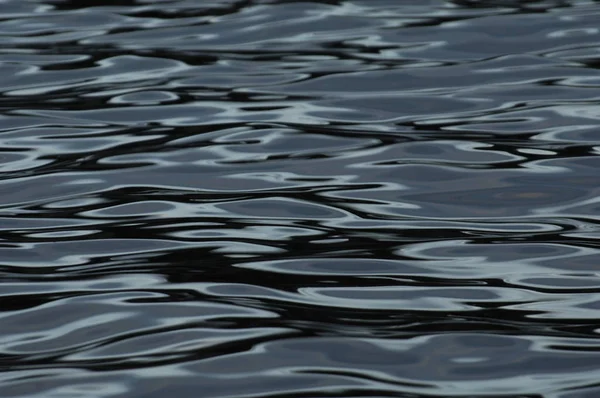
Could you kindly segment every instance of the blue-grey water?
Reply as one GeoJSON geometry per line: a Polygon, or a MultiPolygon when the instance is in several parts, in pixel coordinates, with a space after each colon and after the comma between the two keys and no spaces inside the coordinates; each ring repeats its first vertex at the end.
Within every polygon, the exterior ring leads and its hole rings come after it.
{"type": "Polygon", "coordinates": [[[600,1],[586,0],[112,0],[0,0],[0,397],[5,398],[480,398],[600,398],[600,1]]]}

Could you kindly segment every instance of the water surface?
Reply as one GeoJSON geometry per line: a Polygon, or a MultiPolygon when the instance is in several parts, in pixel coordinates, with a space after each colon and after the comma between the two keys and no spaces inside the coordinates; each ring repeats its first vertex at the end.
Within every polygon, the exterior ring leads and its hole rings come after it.
{"type": "Polygon", "coordinates": [[[600,2],[588,0],[320,0],[114,0],[0,0],[0,398],[181,398],[449,397],[594,398],[600,396],[600,28],[600,2]]]}

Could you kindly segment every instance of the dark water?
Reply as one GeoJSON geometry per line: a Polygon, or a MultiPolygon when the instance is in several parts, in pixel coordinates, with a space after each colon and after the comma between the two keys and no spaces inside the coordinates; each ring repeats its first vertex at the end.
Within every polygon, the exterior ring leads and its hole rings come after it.
{"type": "Polygon", "coordinates": [[[463,397],[600,398],[600,1],[427,0],[213,0],[0,0],[0,397],[45,398],[164,398],[463,397]]]}

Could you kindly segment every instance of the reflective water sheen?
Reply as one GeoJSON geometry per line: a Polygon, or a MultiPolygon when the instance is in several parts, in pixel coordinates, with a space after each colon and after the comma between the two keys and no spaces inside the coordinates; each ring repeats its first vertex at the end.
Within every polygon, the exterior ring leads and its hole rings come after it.
{"type": "Polygon", "coordinates": [[[353,397],[440,398],[447,397],[598,398],[600,393],[600,1],[585,0],[211,0],[0,0],[0,398],[278,398],[353,397]]]}

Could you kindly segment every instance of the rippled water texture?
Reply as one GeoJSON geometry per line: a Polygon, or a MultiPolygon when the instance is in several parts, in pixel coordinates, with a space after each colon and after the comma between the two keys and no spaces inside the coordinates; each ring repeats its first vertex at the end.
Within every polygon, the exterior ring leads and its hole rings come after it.
{"type": "Polygon", "coordinates": [[[518,1],[514,0],[212,0],[0,0],[0,398],[317,398],[442,398],[447,397],[598,398],[600,389],[600,2],[589,0],[518,1]]]}

